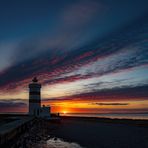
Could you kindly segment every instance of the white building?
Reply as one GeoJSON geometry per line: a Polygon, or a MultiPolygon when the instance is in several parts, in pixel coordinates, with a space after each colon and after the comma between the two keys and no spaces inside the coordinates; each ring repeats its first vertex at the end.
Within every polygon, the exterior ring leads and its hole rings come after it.
{"type": "Polygon", "coordinates": [[[39,84],[37,79],[35,76],[32,81],[33,82],[29,84],[29,115],[38,117],[49,118],[50,116],[50,107],[48,106],[44,106],[44,104],[42,108],[41,105],[41,84],[39,84]]]}
{"type": "Polygon", "coordinates": [[[41,107],[40,117],[45,118],[49,118],[50,116],[49,112],[50,114],[50,107],[48,106],[43,105],[42,109],[41,107]]]}

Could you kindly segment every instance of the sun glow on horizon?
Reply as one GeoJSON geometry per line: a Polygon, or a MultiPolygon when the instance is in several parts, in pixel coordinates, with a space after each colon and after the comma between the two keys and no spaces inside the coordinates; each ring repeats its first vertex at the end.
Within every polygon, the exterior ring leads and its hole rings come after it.
{"type": "Polygon", "coordinates": [[[67,114],[67,111],[64,111],[61,113],[66,114],[67,114]]]}

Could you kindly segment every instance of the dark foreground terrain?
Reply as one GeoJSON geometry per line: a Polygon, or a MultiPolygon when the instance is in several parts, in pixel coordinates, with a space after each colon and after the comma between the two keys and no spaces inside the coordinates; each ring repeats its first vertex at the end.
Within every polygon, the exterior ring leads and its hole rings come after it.
{"type": "MultiPolygon", "coordinates": [[[[70,148],[82,148],[80,147],[89,148],[148,148],[148,120],[134,120],[126,119],[128,120],[118,119],[96,118],[82,117],[61,117],[61,120],[55,121],[53,120],[49,121],[38,119],[34,119],[33,125],[26,129],[23,133],[12,140],[2,147],[7,148],[5,147],[14,148],[70,148]]],[[[1,118],[1,125],[11,121],[7,120],[9,119],[1,118]]]]}

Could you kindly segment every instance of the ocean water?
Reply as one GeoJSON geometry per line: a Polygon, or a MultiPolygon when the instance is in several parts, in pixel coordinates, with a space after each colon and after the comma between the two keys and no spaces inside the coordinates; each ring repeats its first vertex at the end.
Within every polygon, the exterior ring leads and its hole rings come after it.
{"type": "Polygon", "coordinates": [[[68,113],[64,114],[62,113],[59,115],[63,116],[67,116],[82,117],[93,117],[104,118],[119,119],[142,119],[140,120],[144,119],[148,120],[148,113],[142,113],[136,114],[138,113],[131,113],[133,114],[129,113],[123,114],[124,113],[120,114],[122,113],[118,114],[120,113],[111,113],[113,114],[107,113],[106,114],[100,113],[101,114],[95,113],[68,113]]]}

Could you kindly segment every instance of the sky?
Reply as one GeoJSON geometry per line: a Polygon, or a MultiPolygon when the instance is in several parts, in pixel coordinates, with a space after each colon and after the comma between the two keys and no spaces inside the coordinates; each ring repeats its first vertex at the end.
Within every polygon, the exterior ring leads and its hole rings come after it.
{"type": "Polygon", "coordinates": [[[39,81],[42,85],[42,104],[51,105],[52,112],[85,113],[143,113],[148,112],[148,22],[148,0],[61,0],[27,0],[23,1],[17,0],[1,0],[0,3],[0,112],[28,112],[28,85],[34,76],[38,77],[39,81]]]}

